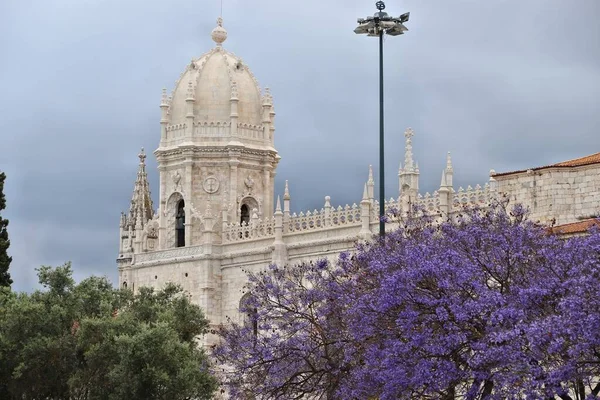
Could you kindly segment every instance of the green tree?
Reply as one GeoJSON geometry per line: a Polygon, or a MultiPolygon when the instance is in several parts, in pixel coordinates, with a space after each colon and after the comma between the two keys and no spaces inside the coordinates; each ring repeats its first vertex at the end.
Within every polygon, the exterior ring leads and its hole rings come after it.
{"type": "Polygon", "coordinates": [[[105,278],[91,277],[78,284],[74,284],[70,263],[57,268],[41,267],[38,271],[39,279],[45,290],[27,294],[17,294],[5,289],[0,292],[0,381],[6,383],[0,388],[0,397],[10,399],[209,399],[216,388],[216,380],[210,375],[207,356],[197,343],[195,338],[206,333],[209,324],[199,307],[192,305],[179,287],[169,286],[158,292],[145,287],[135,297],[129,290],[115,290],[105,278]]]}
{"type": "MultiPolygon", "coordinates": [[[[7,219],[3,219],[1,213],[0,214],[0,287],[5,286],[9,287],[13,282],[8,271],[12,258],[8,256],[7,250],[10,245],[7,228],[9,222],[7,219]]],[[[0,171],[0,212],[4,209],[6,208],[6,201],[4,193],[4,182],[6,178],[6,174],[0,171]]]]}

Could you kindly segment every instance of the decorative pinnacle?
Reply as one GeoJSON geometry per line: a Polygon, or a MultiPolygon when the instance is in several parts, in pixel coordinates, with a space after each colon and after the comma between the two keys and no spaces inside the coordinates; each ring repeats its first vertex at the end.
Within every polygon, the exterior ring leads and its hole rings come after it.
{"type": "Polygon", "coordinates": [[[220,47],[222,44],[227,38],[227,32],[223,27],[223,20],[220,16],[217,20],[217,27],[215,27],[211,33],[212,40],[220,47]]]}
{"type": "Polygon", "coordinates": [[[162,89],[161,102],[161,107],[168,107],[168,100],[167,89],[165,88],[162,89]]]}
{"type": "Polygon", "coordinates": [[[373,172],[372,165],[369,165],[369,171],[367,184],[371,185],[375,185],[374,184],[373,172]]]}
{"type": "Polygon", "coordinates": [[[194,100],[194,95],[193,84],[191,80],[188,83],[187,93],[187,97],[186,100],[194,100]]]}
{"type": "Polygon", "coordinates": [[[272,96],[269,87],[265,87],[265,92],[263,98],[263,105],[271,105],[272,103],[272,96]]]}
{"type": "Polygon", "coordinates": [[[286,179],[285,184],[284,197],[283,197],[285,202],[285,200],[290,200],[291,197],[290,196],[288,184],[288,182],[286,179]]]}
{"type": "Polygon", "coordinates": [[[365,184],[364,187],[362,200],[368,200],[368,195],[367,184],[365,184]]]}
{"type": "Polygon", "coordinates": [[[280,196],[278,196],[277,199],[276,206],[276,210],[274,211],[279,212],[281,212],[282,211],[281,206],[280,200],[280,196]]]}
{"type": "Polygon", "coordinates": [[[441,180],[440,187],[443,188],[447,186],[446,177],[446,171],[443,170],[441,180]]]}
{"type": "Polygon", "coordinates": [[[414,136],[414,132],[411,128],[407,128],[404,134],[405,138],[406,138],[405,153],[405,170],[412,170],[414,167],[412,148],[412,137],[414,136]]]}

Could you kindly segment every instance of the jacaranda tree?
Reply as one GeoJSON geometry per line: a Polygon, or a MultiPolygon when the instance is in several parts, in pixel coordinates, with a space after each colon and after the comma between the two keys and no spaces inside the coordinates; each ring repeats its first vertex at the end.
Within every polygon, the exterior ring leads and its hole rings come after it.
{"type": "Polygon", "coordinates": [[[250,295],[241,312],[248,315],[246,323],[226,325],[221,331],[222,342],[214,351],[227,374],[225,381],[234,398],[269,398],[418,399],[459,399],[472,400],[495,399],[597,399],[600,388],[600,260],[600,232],[595,231],[586,236],[566,239],[549,234],[545,228],[528,221],[526,210],[518,206],[507,211],[505,203],[498,203],[488,208],[468,210],[443,223],[435,223],[415,210],[415,217],[403,222],[399,229],[372,243],[358,246],[352,255],[344,253],[332,266],[326,261],[281,268],[274,266],[262,273],[249,275],[248,291],[250,295]]]}

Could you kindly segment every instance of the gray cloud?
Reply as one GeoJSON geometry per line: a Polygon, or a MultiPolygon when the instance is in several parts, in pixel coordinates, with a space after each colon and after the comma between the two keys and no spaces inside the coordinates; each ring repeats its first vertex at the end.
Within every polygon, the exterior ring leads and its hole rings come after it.
{"type": "MultiPolygon", "coordinates": [[[[162,86],[170,89],[188,61],[213,47],[209,34],[219,13],[219,2],[115,0],[10,0],[0,3],[0,87],[4,88],[0,101],[0,168],[8,173],[6,188],[14,288],[27,291],[36,286],[34,269],[40,265],[55,265],[72,259],[78,279],[95,272],[115,278],[119,211],[127,209],[136,173],[139,146],[153,152],[159,142],[159,99],[162,86]]],[[[416,130],[414,155],[420,165],[422,191],[436,190],[447,150],[453,153],[456,187],[485,183],[490,168],[503,171],[543,165],[600,151],[598,101],[600,97],[600,4],[597,0],[559,1],[387,1],[388,12],[397,15],[410,10],[409,34],[385,40],[386,107],[386,185],[388,197],[397,195],[397,169],[404,152],[402,132],[410,125],[416,130]]],[[[224,47],[244,58],[262,85],[272,87],[277,115],[276,145],[282,157],[276,179],[276,192],[282,193],[284,179],[290,180],[293,210],[320,208],[327,194],[335,205],[359,201],[369,164],[378,165],[378,120],[377,41],[353,34],[356,18],[374,13],[373,1],[344,0],[294,2],[225,0],[224,17],[229,38],[224,47]]],[[[158,176],[154,157],[149,157],[150,184],[157,202],[158,176]]]]}

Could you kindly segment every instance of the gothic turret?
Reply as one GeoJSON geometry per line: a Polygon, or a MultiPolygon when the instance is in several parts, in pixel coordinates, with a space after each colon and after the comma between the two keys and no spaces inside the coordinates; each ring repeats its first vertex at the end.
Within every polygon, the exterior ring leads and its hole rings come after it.
{"type": "Polygon", "coordinates": [[[192,58],[176,83],[170,98],[164,92],[161,99],[161,137],[156,154],[160,176],[159,249],[205,245],[208,237],[217,247],[221,238],[219,231],[229,224],[249,224],[255,210],[259,218],[272,218],[274,210],[274,182],[275,170],[280,158],[274,147],[274,123],[273,98],[269,89],[262,90],[248,66],[238,56],[223,48],[228,35],[223,25],[223,19],[219,18],[211,36],[216,45],[198,58],[192,58]],[[205,213],[206,209],[217,210],[219,223],[211,227],[209,236],[205,213]]]}
{"type": "Polygon", "coordinates": [[[142,231],[153,217],[153,204],[149,187],[145,165],[146,154],[145,154],[143,147],[138,155],[140,161],[129,210],[128,215],[121,213],[120,226],[120,247],[119,254],[134,252],[138,252],[142,250],[142,231]]]}

